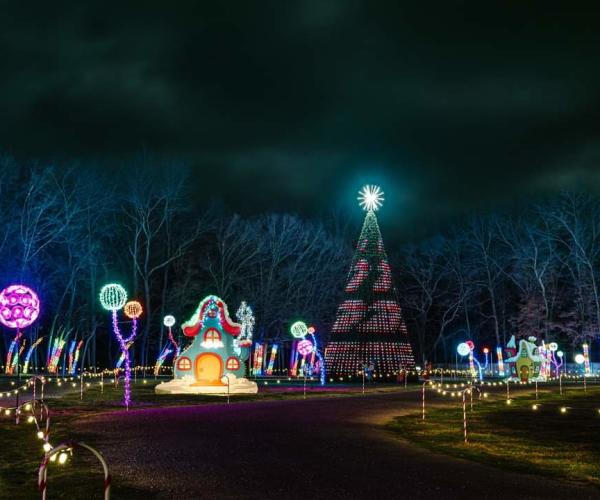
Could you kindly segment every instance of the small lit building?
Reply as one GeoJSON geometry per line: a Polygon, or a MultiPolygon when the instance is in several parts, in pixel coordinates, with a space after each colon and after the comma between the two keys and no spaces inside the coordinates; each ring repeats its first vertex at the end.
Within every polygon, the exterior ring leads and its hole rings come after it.
{"type": "Polygon", "coordinates": [[[513,336],[507,346],[507,353],[513,354],[504,361],[509,366],[510,379],[519,380],[523,382],[534,381],[545,381],[545,377],[540,376],[540,370],[544,361],[544,357],[540,355],[539,348],[535,343],[535,338],[531,336],[528,340],[522,339],[518,342],[518,347],[515,354],[515,338],[513,336]]]}
{"type": "Polygon", "coordinates": [[[243,327],[230,319],[226,305],[218,296],[210,295],[201,301],[191,318],[181,325],[184,335],[193,339],[192,343],[174,360],[174,379],[156,386],[156,393],[179,393],[224,394],[257,393],[258,389],[256,383],[245,379],[245,362],[248,358],[250,345],[238,339],[243,327]]]}

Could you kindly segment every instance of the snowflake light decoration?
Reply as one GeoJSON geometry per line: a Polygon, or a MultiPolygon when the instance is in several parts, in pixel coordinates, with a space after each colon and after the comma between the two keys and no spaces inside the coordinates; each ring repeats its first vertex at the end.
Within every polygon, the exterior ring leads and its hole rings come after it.
{"type": "Polygon", "coordinates": [[[361,207],[366,211],[376,211],[382,206],[384,199],[384,193],[379,186],[373,185],[365,185],[359,192],[358,200],[361,207]]]}

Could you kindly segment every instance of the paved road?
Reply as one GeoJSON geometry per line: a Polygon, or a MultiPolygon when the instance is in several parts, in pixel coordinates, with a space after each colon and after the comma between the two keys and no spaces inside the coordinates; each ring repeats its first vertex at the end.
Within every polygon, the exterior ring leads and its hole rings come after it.
{"type": "Polygon", "coordinates": [[[395,393],[361,397],[351,397],[224,404],[117,412],[80,421],[80,429],[94,434],[91,439],[103,451],[113,469],[113,483],[125,480],[158,493],[159,498],[273,499],[278,498],[378,499],[555,498],[600,498],[600,490],[555,482],[548,479],[502,471],[493,468],[429,453],[404,442],[378,426],[418,405],[418,394],[395,393]]]}

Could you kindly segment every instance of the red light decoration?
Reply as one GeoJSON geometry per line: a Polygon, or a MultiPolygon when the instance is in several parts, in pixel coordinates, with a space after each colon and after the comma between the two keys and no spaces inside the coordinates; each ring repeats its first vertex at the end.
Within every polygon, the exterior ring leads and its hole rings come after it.
{"type": "Polygon", "coordinates": [[[415,364],[407,330],[392,282],[391,270],[384,247],[374,211],[367,212],[350,270],[350,274],[345,291],[345,297],[339,306],[331,332],[331,341],[325,350],[325,358],[329,373],[334,376],[356,375],[364,363],[374,363],[376,372],[387,374],[414,368],[415,364]]]}

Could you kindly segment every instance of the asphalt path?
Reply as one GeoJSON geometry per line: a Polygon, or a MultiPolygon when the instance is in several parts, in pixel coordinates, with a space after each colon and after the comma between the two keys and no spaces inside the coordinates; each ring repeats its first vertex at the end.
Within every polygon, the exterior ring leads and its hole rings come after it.
{"type": "Polygon", "coordinates": [[[544,477],[516,473],[432,453],[409,444],[383,427],[389,420],[420,407],[420,392],[396,392],[361,397],[338,397],[203,405],[113,412],[79,420],[77,426],[104,454],[112,468],[113,484],[123,482],[152,492],[159,498],[273,499],[277,498],[328,499],[482,499],[568,498],[576,495],[578,499],[600,498],[600,490],[591,487],[555,481],[544,477]]]}

